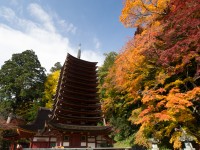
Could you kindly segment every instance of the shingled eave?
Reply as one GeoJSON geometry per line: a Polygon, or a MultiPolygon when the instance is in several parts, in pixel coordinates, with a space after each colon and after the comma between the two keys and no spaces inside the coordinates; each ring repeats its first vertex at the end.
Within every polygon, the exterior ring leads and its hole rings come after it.
{"type": "Polygon", "coordinates": [[[64,131],[68,131],[81,132],[85,132],[96,133],[94,132],[98,133],[97,132],[102,134],[106,134],[111,132],[111,127],[109,126],[91,126],[77,125],[73,125],[58,123],[48,122],[48,125],[50,128],[57,129],[64,131]]]}

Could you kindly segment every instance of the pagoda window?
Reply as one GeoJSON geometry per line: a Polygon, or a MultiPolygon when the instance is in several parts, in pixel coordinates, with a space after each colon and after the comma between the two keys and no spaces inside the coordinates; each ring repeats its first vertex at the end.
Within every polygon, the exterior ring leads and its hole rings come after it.
{"type": "Polygon", "coordinates": [[[86,141],[86,136],[84,135],[81,136],[81,141],[84,142],[86,141]]]}
{"type": "Polygon", "coordinates": [[[69,136],[67,135],[66,134],[63,138],[63,145],[64,147],[68,147],[69,145],[69,136]]]}
{"type": "Polygon", "coordinates": [[[69,142],[69,136],[68,135],[63,137],[65,138],[63,139],[65,142],[69,142]]]}

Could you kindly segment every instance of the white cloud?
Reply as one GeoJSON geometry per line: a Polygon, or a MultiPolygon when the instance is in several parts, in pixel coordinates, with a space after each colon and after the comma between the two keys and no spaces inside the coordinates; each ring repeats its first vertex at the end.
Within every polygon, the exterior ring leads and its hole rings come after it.
{"type": "Polygon", "coordinates": [[[87,51],[83,51],[81,55],[81,59],[82,59],[93,62],[98,62],[98,66],[101,66],[103,64],[104,56],[98,52],[97,52],[90,50],[85,50],[87,51]]]}
{"type": "Polygon", "coordinates": [[[43,24],[45,29],[47,29],[52,32],[55,32],[55,30],[53,22],[51,17],[50,14],[49,16],[47,12],[43,10],[41,6],[35,3],[31,3],[33,4],[30,4],[28,8],[27,8],[31,15],[34,17],[43,24]]]}
{"type": "Polygon", "coordinates": [[[100,39],[94,38],[93,41],[96,49],[99,49],[101,44],[99,40],[100,39]]]}
{"type": "Polygon", "coordinates": [[[0,44],[1,50],[0,50],[4,57],[0,59],[1,62],[10,59],[12,54],[15,53],[20,53],[25,50],[29,49],[33,49],[36,53],[43,67],[44,66],[48,71],[56,62],[60,61],[63,63],[64,59],[65,61],[65,56],[68,52],[74,54],[75,52],[69,47],[69,43],[67,38],[64,38],[57,34],[49,33],[42,30],[35,31],[37,30],[33,29],[32,28],[32,33],[28,34],[26,34],[20,31],[15,30],[3,25],[0,25],[0,44]],[[49,38],[49,37],[53,37],[54,38],[49,38]]]}
{"type": "MultiPolygon", "coordinates": [[[[30,19],[21,18],[17,15],[15,11],[9,8],[5,7],[0,7],[0,18],[3,18],[13,25],[2,23],[0,21],[0,55],[1,53],[0,62],[0,66],[3,65],[4,61],[10,59],[13,53],[20,53],[26,50],[30,49],[34,50],[43,67],[44,67],[49,71],[52,66],[57,62],[64,63],[67,53],[69,53],[76,57],[77,53],[77,48],[75,49],[71,47],[68,37],[64,37],[64,36],[60,34],[56,28],[54,18],[51,17],[42,7],[37,4],[31,4],[28,6],[31,15],[35,17],[36,21],[28,20],[30,19]]],[[[97,52],[90,50],[83,50],[81,58],[88,61],[99,62],[100,66],[103,62],[103,56],[97,52]]],[[[68,26],[68,31],[75,34],[76,28],[72,23],[68,23],[64,20],[60,19],[63,24],[68,26]]],[[[98,48],[98,41],[96,41],[96,45],[98,48]]]]}
{"type": "Polygon", "coordinates": [[[15,13],[12,9],[5,7],[0,7],[0,17],[4,18],[5,19],[10,22],[15,19],[15,13]]]}
{"type": "Polygon", "coordinates": [[[72,32],[70,33],[75,34],[77,29],[72,23],[68,23],[64,20],[59,20],[57,21],[58,23],[62,28],[63,30],[64,28],[64,31],[68,32],[72,32]]]}

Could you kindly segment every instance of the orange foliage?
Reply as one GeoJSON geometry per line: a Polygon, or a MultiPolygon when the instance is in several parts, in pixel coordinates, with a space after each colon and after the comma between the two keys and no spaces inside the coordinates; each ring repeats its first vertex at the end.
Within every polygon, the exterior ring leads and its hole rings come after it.
{"type": "MultiPolygon", "coordinates": [[[[176,128],[182,126],[194,136],[196,131],[200,134],[200,127],[196,125],[200,120],[200,61],[199,51],[200,49],[200,29],[199,11],[200,6],[198,2],[193,0],[174,0],[170,3],[171,9],[165,17],[160,17],[160,13],[165,12],[169,1],[155,0],[126,0],[122,11],[121,20],[126,26],[132,26],[144,23],[148,25],[139,32],[134,38],[129,40],[117,58],[107,77],[107,82],[104,87],[108,89],[110,95],[109,95],[105,102],[104,107],[105,113],[119,107],[118,101],[129,104],[134,104],[138,107],[133,108],[132,113],[129,118],[132,123],[141,126],[135,136],[135,143],[138,144],[148,146],[148,138],[152,137],[152,136],[162,141],[164,137],[169,139],[170,142],[174,144],[174,148],[178,148],[182,145],[179,140],[180,133],[174,130],[176,128]],[[126,93],[126,97],[116,97],[119,94],[126,93]],[[113,99],[112,95],[114,90],[115,97],[113,99]],[[161,6],[156,9],[157,4],[161,6]],[[145,17],[145,16],[148,12],[150,14],[145,17]],[[159,2],[163,2],[162,6],[159,2]],[[194,24],[190,23],[194,21],[194,24]]],[[[124,103],[123,107],[128,107],[124,103]]]]}
{"type": "Polygon", "coordinates": [[[120,17],[120,21],[126,26],[128,27],[137,26],[141,24],[147,24],[147,23],[155,21],[155,17],[156,19],[159,15],[163,15],[167,14],[169,7],[168,3],[169,5],[170,0],[126,0],[124,4],[124,9],[123,7],[122,13],[120,17]]]}
{"type": "Polygon", "coordinates": [[[170,91],[167,97],[166,98],[167,101],[166,106],[168,108],[184,109],[185,109],[190,106],[192,106],[192,102],[188,101],[185,97],[185,94],[184,93],[180,93],[180,90],[178,89],[174,89],[170,90],[170,91]]]}
{"type": "Polygon", "coordinates": [[[137,91],[138,92],[142,87],[141,83],[149,76],[151,69],[156,66],[151,65],[143,54],[144,52],[145,54],[146,49],[150,48],[152,41],[153,43],[156,39],[155,37],[162,29],[159,22],[154,22],[148,30],[144,30],[141,34],[142,35],[137,35],[127,43],[123,49],[122,53],[118,56],[115,62],[115,64],[108,76],[109,80],[110,79],[112,78],[111,82],[115,82],[116,87],[120,89],[126,89],[133,98],[136,98],[138,95],[137,91]],[[142,68],[140,67],[143,66],[142,68]]]}

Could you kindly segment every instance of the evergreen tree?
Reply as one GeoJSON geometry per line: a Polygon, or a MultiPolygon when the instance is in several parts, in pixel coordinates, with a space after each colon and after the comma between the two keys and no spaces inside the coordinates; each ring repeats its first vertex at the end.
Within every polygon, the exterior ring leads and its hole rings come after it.
{"type": "Polygon", "coordinates": [[[3,66],[1,67],[0,72],[0,96],[1,102],[10,101],[11,103],[11,108],[10,108],[15,114],[22,115],[27,112],[27,108],[28,110],[36,100],[37,102],[42,96],[44,89],[44,82],[46,77],[45,72],[45,70],[41,65],[37,57],[37,56],[33,50],[27,50],[25,51],[17,54],[13,54],[11,59],[5,62],[3,66]]]}
{"type": "Polygon", "coordinates": [[[62,66],[60,62],[56,62],[53,67],[52,66],[50,70],[52,73],[56,71],[61,70],[62,66]]]}

